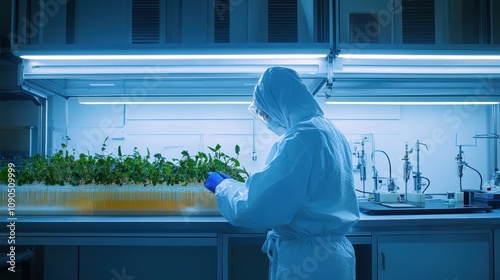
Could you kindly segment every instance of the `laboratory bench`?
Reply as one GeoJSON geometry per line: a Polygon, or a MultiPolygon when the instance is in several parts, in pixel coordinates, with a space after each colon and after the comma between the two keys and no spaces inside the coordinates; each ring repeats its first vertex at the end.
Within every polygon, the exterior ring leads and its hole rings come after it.
{"type": "MultiPolygon", "coordinates": [[[[25,271],[30,270],[32,275],[46,276],[32,279],[68,280],[103,279],[266,279],[268,264],[267,255],[259,251],[266,235],[267,229],[250,229],[234,227],[221,216],[18,216],[15,222],[15,237],[16,253],[19,257],[24,252],[33,252],[31,261],[23,267],[25,271]]],[[[361,213],[360,220],[348,235],[356,250],[358,279],[500,279],[500,210],[494,210],[488,213],[407,215],[369,215],[361,213]]],[[[2,230],[0,249],[8,251],[8,232],[2,230]]],[[[304,269],[312,269],[316,260],[310,259],[304,265],[304,269]]],[[[2,220],[7,221],[8,217],[3,216],[2,220]]]]}

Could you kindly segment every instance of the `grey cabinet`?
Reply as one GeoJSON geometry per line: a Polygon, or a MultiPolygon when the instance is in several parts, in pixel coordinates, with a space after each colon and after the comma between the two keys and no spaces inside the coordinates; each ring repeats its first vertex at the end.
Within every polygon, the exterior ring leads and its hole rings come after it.
{"type": "MultiPolygon", "coordinates": [[[[268,279],[269,260],[267,254],[263,253],[261,248],[266,238],[266,234],[224,234],[222,247],[224,248],[223,257],[223,280],[268,279]]],[[[356,256],[356,275],[358,280],[368,280],[372,278],[371,265],[372,267],[371,238],[367,232],[363,234],[358,234],[348,235],[348,238],[353,245],[356,256]]]]}
{"type": "Polygon", "coordinates": [[[269,261],[267,255],[260,250],[266,238],[266,234],[224,234],[222,247],[224,248],[223,259],[223,279],[226,280],[267,279],[268,275],[269,261]]]}
{"type": "Polygon", "coordinates": [[[214,246],[201,246],[197,247],[187,246],[144,246],[80,246],[79,255],[79,280],[108,279],[156,279],[160,280],[165,279],[217,279],[217,248],[214,246]]]}
{"type": "Polygon", "coordinates": [[[494,269],[495,280],[500,280],[500,229],[495,229],[494,232],[494,241],[495,239],[494,246],[494,261],[493,265],[494,269]]]}
{"type": "MultiPolygon", "coordinates": [[[[106,279],[184,279],[266,279],[269,262],[266,254],[260,251],[266,236],[265,231],[228,227],[221,219],[196,217],[178,219],[170,217],[166,218],[143,217],[135,219],[114,217],[110,223],[110,218],[71,217],[35,218],[23,217],[16,232],[16,252],[31,250],[35,253],[29,267],[35,279],[65,280],[106,279]]],[[[500,232],[498,212],[484,214],[444,215],[431,215],[427,218],[406,216],[368,217],[363,216],[359,223],[348,236],[355,249],[357,265],[357,279],[387,280],[396,279],[481,280],[500,279],[500,232]]],[[[0,243],[6,244],[7,234],[0,236],[0,243]]],[[[7,250],[0,245],[0,252],[7,250]]]]}
{"type": "Polygon", "coordinates": [[[487,279],[493,279],[493,268],[490,264],[493,262],[492,239],[491,231],[471,232],[462,231],[455,233],[451,232],[441,233],[437,232],[423,233],[405,233],[399,234],[393,233],[381,234],[376,237],[376,268],[378,277],[373,279],[386,280],[413,279],[417,280],[426,279],[462,279],[466,280],[487,279]]]}
{"type": "Polygon", "coordinates": [[[111,237],[61,238],[56,243],[66,245],[49,245],[44,246],[43,268],[45,279],[58,280],[67,280],[78,279],[82,280],[107,279],[149,279],[153,280],[174,279],[201,279],[214,280],[219,279],[221,266],[219,249],[216,237],[199,236],[195,234],[181,237],[177,236],[167,237],[111,237]]]}

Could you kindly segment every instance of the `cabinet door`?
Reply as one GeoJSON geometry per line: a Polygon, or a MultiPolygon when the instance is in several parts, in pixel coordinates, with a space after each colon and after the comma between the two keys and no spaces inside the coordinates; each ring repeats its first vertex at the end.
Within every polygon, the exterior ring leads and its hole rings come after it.
{"type": "Polygon", "coordinates": [[[494,241],[495,239],[494,246],[494,270],[495,280],[500,280],[500,229],[495,229],[494,232],[494,241]]]}
{"type": "Polygon", "coordinates": [[[83,280],[108,279],[114,280],[167,279],[202,279],[213,280],[217,279],[217,248],[213,246],[101,246],[80,246],[80,250],[79,279],[83,280]]]}
{"type": "Polygon", "coordinates": [[[59,280],[78,280],[78,246],[62,246],[55,245],[51,246],[43,246],[43,263],[44,279],[59,280]]]}
{"type": "Polygon", "coordinates": [[[378,280],[396,280],[405,279],[409,280],[436,279],[461,280],[492,279],[492,249],[491,233],[483,233],[445,234],[419,234],[397,235],[380,235],[377,239],[377,258],[378,280]]]}
{"type": "Polygon", "coordinates": [[[225,248],[223,259],[223,265],[224,269],[223,276],[223,280],[240,280],[263,279],[268,279],[269,261],[267,255],[260,250],[266,238],[266,234],[225,234],[223,247],[225,248]]]}

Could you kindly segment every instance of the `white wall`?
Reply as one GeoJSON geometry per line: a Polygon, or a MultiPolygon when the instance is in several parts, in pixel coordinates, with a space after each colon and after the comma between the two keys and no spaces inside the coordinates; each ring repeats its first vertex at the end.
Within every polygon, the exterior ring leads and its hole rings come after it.
{"type": "MultiPolygon", "coordinates": [[[[166,158],[179,158],[182,150],[187,150],[192,154],[202,151],[208,152],[207,146],[221,144],[224,152],[234,155],[234,147],[237,143],[241,148],[240,161],[251,173],[263,168],[266,156],[272,144],[277,138],[258,121],[256,125],[257,135],[255,145],[258,158],[256,162],[252,161],[252,116],[244,105],[81,105],[74,99],[69,99],[68,104],[68,136],[72,139],[68,144],[79,152],[98,153],[105,138],[109,137],[107,144],[108,151],[116,154],[117,147],[121,145],[123,153],[131,153],[136,146],[143,155],[148,147],[152,155],[161,152],[166,158]]],[[[398,186],[404,186],[401,176],[405,141],[414,148],[416,140],[428,145],[428,151],[422,145],[420,159],[422,175],[431,179],[431,185],[426,193],[436,193],[459,189],[455,158],[459,149],[455,144],[457,138],[460,145],[475,145],[473,137],[475,133],[487,133],[489,128],[490,106],[372,106],[322,105],[326,115],[344,133],[352,144],[365,135],[373,135],[375,148],[386,152],[392,162],[392,177],[398,177],[398,186]]],[[[493,166],[487,162],[490,156],[487,140],[478,139],[476,147],[464,147],[465,161],[471,166],[480,171],[485,180],[489,179],[493,166]]],[[[463,188],[479,188],[479,176],[467,167],[464,172],[463,188]]],[[[373,149],[372,142],[367,142],[365,148],[368,155],[367,166],[367,191],[373,189],[370,154],[373,149]]],[[[380,176],[388,176],[387,161],[382,154],[376,153],[376,164],[380,176]]],[[[357,188],[361,188],[359,174],[355,172],[357,188]]],[[[414,151],[411,155],[412,164],[416,165],[414,151]]],[[[357,163],[354,156],[353,163],[357,163]]]]}
{"type": "Polygon", "coordinates": [[[68,128],[67,120],[67,116],[68,112],[67,107],[67,100],[64,98],[57,95],[48,97],[48,118],[47,122],[48,130],[48,134],[47,153],[50,154],[59,149],[61,149],[61,142],[66,138],[67,134],[67,126],[68,128]]]}

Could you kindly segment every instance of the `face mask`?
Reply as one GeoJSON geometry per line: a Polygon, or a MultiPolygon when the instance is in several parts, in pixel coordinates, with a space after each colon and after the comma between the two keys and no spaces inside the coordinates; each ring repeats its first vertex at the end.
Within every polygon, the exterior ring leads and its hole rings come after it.
{"type": "Polygon", "coordinates": [[[282,126],[276,121],[272,118],[269,118],[269,116],[266,122],[267,124],[267,128],[279,136],[281,136],[286,133],[286,128],[282,126]]]}

